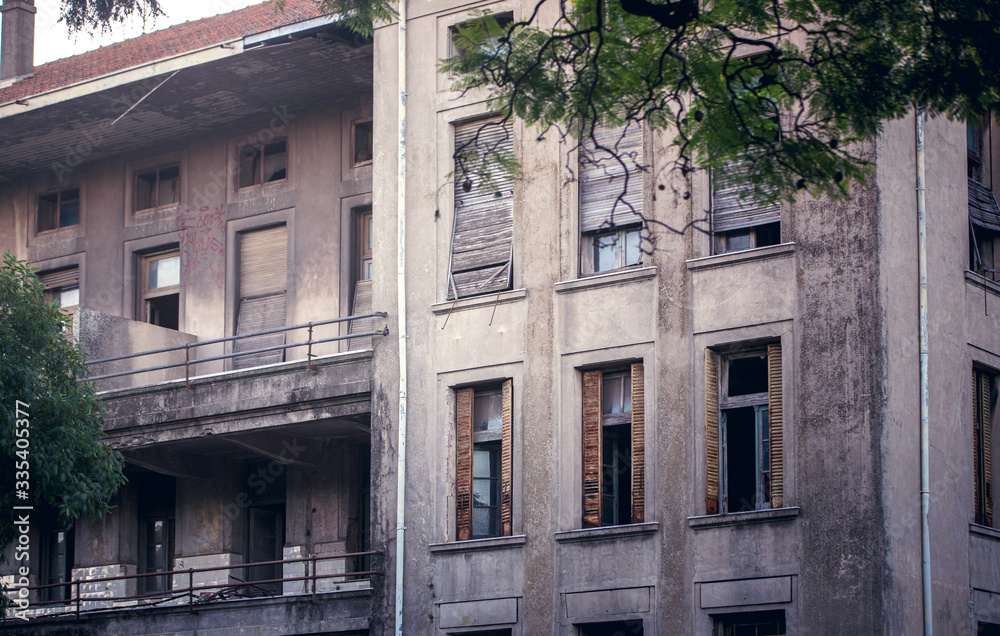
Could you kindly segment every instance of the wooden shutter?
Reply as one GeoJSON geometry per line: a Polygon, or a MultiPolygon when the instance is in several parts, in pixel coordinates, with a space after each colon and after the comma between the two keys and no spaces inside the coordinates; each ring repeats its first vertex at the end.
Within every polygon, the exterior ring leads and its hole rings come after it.
{"type": "Polygon", "coordinates": [[[770,508],[780,508],[784,506],[783,497],[783,405],[781,344],[770,344],[767,349],[768,379],[768,417],[770,452],[770,508]]]}
{"type": "Polygon", "coordinates": [[[460,167],[456,166],[455,189],[455,204],[448,298],[463,297],[509,289],[511,284],[511,269],[513,238],[513,177],[504,173],[499,167],[486,168],[482,161],[485,156],[513,152],[513,135],[510,120],[500,125],[497,119],[494,123],[478,121],[455,127],[455,149],[468,159],[464,167],[468,174],[461,174],[460,167]]]}
{"type": "Polygon", "coordinates": [[[632,121],[627,127],[608,128],[596,127],[592,138],[585,136],[581,141],[579,168],[580,214],[581,232],[589,232],[614,226],[642,223],[643,185],[643,137],[641,124],[632,121]]]}
{"type": "Polygon", "coordinates": [[[974,460],[976,464],[977,477],[976,482],[976,522],[989,526],[993,526],[992,493],[992,472],[991,389],[992,379],[988,374],[974,370],[975,418],[977,432],[976,447],[974,451],[974,460]]]}
{"type": "Polygon", "coordinates": [[[632,463],[631,486],[632,490],[631,495],[632,508],[631,523],[640,523],[644,522],[645,498],[645,463],[644,459],[645,441],[644,392],[644,367],[642,363],[633,363],[631,367],[631,396],[632,404],[631,423],[632,463]]]}
{"type": "Polygon", "coordinates": [[[512,532],[513,448],[512,403],[512,380],[506,380],[502,386],[502,430],[501,453],[501,499],[500,504],[501,536],[510,536],[512,532]]]}
{"type": "Polygon", "coordinates": [[[473,418],[474,388],[464,388],[456,390],[456,510],[457,536],[458,540],[468,540],[472,538],[472,496],[473,474],[472,466],[473,462],[473,418]]]}
{"type": "Polygon", "coordinates": [[[79,272],[78,267],[74,267],[53,271],[38,274],[38,278],[42,282],[45,289],[47,290],[78,285],[79,279],[79,272]]]}
{"type": "Polygon", "coordinates": [[[780,221],[780,207],[778,203],[765,204],[762,199],[753,192],[754,187],[749,178],[748,160],[744,159],[726,165],[714,171],[712,175],[712,232],[722,232],[751,227],[780,221]]]}
{"type": "Polygon", "coordinates": [[[983,480],[982,469],[980,462],[981,429],[979,372],[973,368],[972,373],[973,419],[973,449],[974,471],[974,523],[983,523],[983,512],[981,500],[981,485],[983,480]]]}
{"type": "Polygon", "coordinates": [[[719,354],[707,348],[705,352],[706,446],[706,514],[719,514],[719,362],[719,354]]]}
{"type": "MultiPolygon", "coordinates": [[[[251,334],[266,330],[281,328],[286,325],[287,232],[285,224],[270,228],[242,233],[240,237],[239,296],[240,300],[236,335],[251,334]]],[[[234,352],[248,351],[285,344],[285,333],[277,333],[245,338],[235,341],[234,352]]],[[[233,360],[233,368],[238,369],[284,361],[284,350],[275,351],[238,357],[233,360]]]]}
{"type": "Polygon", "coordinates": [[[1000,231],[1000,208],[992,190],[974,180],[968,179],[968,201],[970,220],[976,225],[994,231],[1000,231]]]}
{"type": "MultiPolygon", "coordinates": [[[[373,305],[372,298],[372,280],[357,280],[353,301],[351,315],[360,315],[371,313],[373,305]]],[[[368,332],[372,331],[374,323],[372,317],[367,319],[355,320],[350,321],[349,334],[368,332]]],[[[358,338],[351,338],[348,342],[348,350],[372,348],[372,336],[365,336],[358,338]]]]}
{"type": "Polygon", "coordinates": [[[602,371],[584,371],[583,378],[582,436],[583,440],[583,526],[600,527],[602,520],[602,395],[602,371]]]}

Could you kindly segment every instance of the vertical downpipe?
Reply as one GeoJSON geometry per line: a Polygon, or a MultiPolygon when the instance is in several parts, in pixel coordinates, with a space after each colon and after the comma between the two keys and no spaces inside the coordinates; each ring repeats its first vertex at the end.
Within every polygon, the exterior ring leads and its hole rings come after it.
{"type": "Polygon", "coordinates": [[[929,519],[929,428],[928,349],[927,285],[926,239],[925,156],[924,134],[925,116],[923,107],[917,109],[915,118],[916,136],[916,185],[918,228],[919,315],[920,423],[920,476],[922,575],[922,600],[924,636],[933,636],[933,623],[930,554],[929,519]]]}
{"type": "Polygon", "coordinates": [[[397,294],[399,377],[399,401],[397,455],[397,484],[395,590],[395,632],[397,636],[403,636],[405,516],[407,398],[407,355],[405,263],[406,159],[406,69],[406,0],[400,0],[398,12],[398,54],[397,69],[399,100],[397,107],[398,122],[397,177],[397,294]]]}

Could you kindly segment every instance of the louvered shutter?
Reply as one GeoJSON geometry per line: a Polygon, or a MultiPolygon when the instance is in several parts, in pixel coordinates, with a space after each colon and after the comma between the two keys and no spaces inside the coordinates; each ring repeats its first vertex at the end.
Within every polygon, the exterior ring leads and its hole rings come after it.
{"type": "Polygon", "coordinates": [[[770,452],[770,508],[778,508],[783,507],[783,408],[781,344],[770,344],[767,349],[768,379],[768,417],[770,452]]]}
{"type": "Polygon", "coordinates": [[[583,439],[583,526],[600,527],[602,519],[602,405],[602,371],[585,371],[583,375],[582,435],[583,439]]]}
{"type": "Polygon", "coordinates": [[[592,136],[584,136],[581,142],[579,168],[580,214],[581,232],[590,232],[614,226],[623,226],[642,222],[643,187],[643,137],[641,125],[632,121],[628,126],[613,128],[597,127],[592,136]]]}
{"type": "Polygon", "coordinates": [[[77,267],[68,268],[39,274],[38,277],[46,290],[54,289],[78,285],[79,279],[79,271],[77,267]]]}
{"type": "Polygon", "coordinates": [[[509,121],[501,124],[496,120],[492,123],[479,121],[455,127],[455,151],[468,158],[464,166],[468,174],[461,174],[460,166],[456,166],[455,191],[455,213],[453,230],[448,298],[463,297],[509,289],[511,285],[511,269],[513,238],[513,177],[504,173],[498,166],[489,168],[485,175],[481,169],[483,157],[499,153],[511,154],[513,150],[512,126],[509,121]]]}
{"type": "Polygon", "coordinates": [[[975,409],[976,422],[979,434],[979,453],[980,457],[976,457],[977,468],[981,473],[981,477],[976,480],[977,490],[976,497],[977,509],[976,513],[977,521],[988,526],[993,526],[992,492],[991,389],[991,378],[988,374],[974,371],[976,400],[975,409]]]}
{"type": "MultiPolygon", "coordinates": [[[[236,335],[244,335],[284,327],[286,323],[287,239],[287,226],[282,225],[240,234],[239,269],[240,301],[236,335]]],[[[285,341],[285,333],[277,333],[238,339],[234,345],[234,352],[242,352],[283,345],[285,341]]],[[[284,361],[284,350],[279,350],[237,357],[233,361],[233,369],[239,369],[284,361]]]]}
{"type": "Polygon", "coordinates": [[[1000,208],[992,190],[974,180],[968,179],[968,200],[970,219],[975,225],[994,231],[1000,231],[1000,208]]]}
{"type": "MultiPolygon", "coordinates": [[[[373,305],[372,296],[372,280],[357,280],[353,300],[352,315],[360,315],[371,313],[373,305]]],[[[373,331],[373,318],[350,321],[349,334],[368,332],[373,331]]],[[[348,350],[372,348],[372,336],[361,337],[349,339],[348,350]]]]}
{"type": "Polygon", "coordinates": [[[631,498],[632,506],[631,523],[640,523],[644,522],[645,498],[645,462],[644,458],[645,442],[644,391],[644,367],[642,363],[633,363],[631,367],[631,396],[632,404],[631,423],[632,463],[631,486],[631,498]]]}
{"type": "Polygon", "coordinates": [[[502,429],[501,452],[501,499],[500,504],[501,536],[510,536],[512,532],[513,446],[512,403],[512,380],[506,380],[502,386],[502,429]]]}
{"type": "Polygon", "coordinates": [[[719,369],[719,354],[707,348],[705,354],[705,389],[706,433],[706,514],[719,514],[719,381],[718,377],[719,369]]]}
{"type": "Polygon", "coordinates": [[[749,178],[748,159],[743,159],[730,163],[714,171],[712,175],[712,231],[717,233],[746,228],[780,221],[780,207],[778,203],[765,204],[762,197],[758,197],[753,191],[754,187],[749,178]]]}
{"type": "Polygon", "coordinates": [[[983,523],[983,507],[981,501],[981,485],[983,481],[982,469],[980,461],[981,430],[980,407],[980,396],[979,373],[976,369],[972,369],[973,420],[973,449],[974,471],[974,523],[983,523]]]}
{"type": "Polygon", "coordinates": [[[474,391],[471,387],[456,390],[456,513],[457,535],[458,540],[468,540],[472,538],[472,496],[473,474],[472,466],[473,462],[473,415],[474,391]]]}

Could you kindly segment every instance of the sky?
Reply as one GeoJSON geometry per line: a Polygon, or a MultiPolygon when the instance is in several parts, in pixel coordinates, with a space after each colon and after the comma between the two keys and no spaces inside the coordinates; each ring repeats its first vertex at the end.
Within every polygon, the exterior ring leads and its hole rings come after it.
{"type": "Polygon", "coordinates": [[[35,0],[37,11],[35,18],[35,43],[34,64],[38,66],[54,60],[74,55],[148,32],[165,28],[172,25],[232,11],[257,3],[262,0],[160,0],[166,16],[161,16],[154,22],[147,23],[144,31],[141,19],[133,17],[128,23],[114,27],[112,32],[93,36],[81,33],[71,37],[64,22],[57,22],[59,16],[60,0],[35,0]]]}

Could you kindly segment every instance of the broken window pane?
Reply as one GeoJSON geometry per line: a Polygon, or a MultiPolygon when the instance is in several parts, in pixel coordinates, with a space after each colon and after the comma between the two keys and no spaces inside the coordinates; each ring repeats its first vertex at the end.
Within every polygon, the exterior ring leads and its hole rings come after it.
{"type": "Polygon", "coordinates": [[[156,171],[151,171],[136,175],[135,190],[135,210],[139,211],[155,207],[154,200],[156,184],[156,171]]]}
{"type": "Polygon", "coordinates": [[[728,386],[728,393],[729,397],[761,393],[766,393],[768,389],[767,366],[767,360],[765,355],[734,358],[729,360],[728,386]]]}
{"type": "Polygon", "coordinates": [[[474,402],[474,431],[500,430],[502,427],[502,407],[503,403],[501,391],[495,391],[483,392],[477,391],[474,402]]]}
{"type": "Polygon", "coordinates": [[[282,180],[286,178],[287,155],[286,150],[286,142],[282,140],[264,146],[263,179],[263,183],[269,183],[275,181],[282,180]]]}
{"type": "Polygon", "coordinates": [[[373,155],[373,122],[371,120],[363,122],[355,122],[353,125],[353,165],[357,166],[371,162],[373,155]]]}
{"type": "Polygon", "coordinates": [[[38,208],[38,232],[56,229],[58,226],[57,212],[58,206],[58,193],[51,194],[39,197],[38,208]]]}
{"type": "Polygon", "coordinates": [[[258,147],[247,147],[240,150],[239,155],[239,188],[244,188],[260,183],[259,167],[260,151],[258,147]]]}

